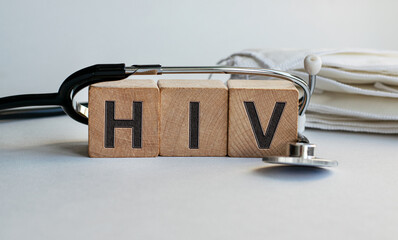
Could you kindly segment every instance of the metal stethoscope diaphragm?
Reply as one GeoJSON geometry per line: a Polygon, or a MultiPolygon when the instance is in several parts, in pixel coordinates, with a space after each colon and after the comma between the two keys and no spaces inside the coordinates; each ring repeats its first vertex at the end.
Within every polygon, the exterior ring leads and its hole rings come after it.
{"type": "MultiPolygon", "coordinates": [[[[87,104],[76,102],[75,97],[78,92],[90,85],[101,82],[122,80],[132,75],[151,75],[174,74],[227,74],[254,75],[266,77],[273,77],[290,81],[300,87],[303,93],[299,100],[298,115],[303,116],[309,104],[311,96],[315,87],[316,75],[321,69],[321,59],[317,56],[310,55],[305,58],[304,63],[305,69],[309,76],[308,83],[299,77],[290,74],[286,72],[269,69],[223,66],[164,67],[160,65],[139,65],[125,66],[125,64],[98,64],[79,70],[68,77],[61,85],[57,93],[33,94],[17,95],[0,98],[0,120],[5,119],[30,118],[52,116],[66,113],[70,117],[79,122],[84,124],[88,124],[88,109],[87,104]],[[24,108],[33,106],[37,108],[24,108]],[[53,106],[44,108],[40,106],[53,106]]],[[[289,157],[282,156],[274,157],[264,157],[263,161],[270,163],[288,164],[321,167],[337,166],[337,161],[325,160],[314,157],[314,153],[315,145],[310,143],[305,137],[298,134],[298,141],[290,144],[289,157]]]]}

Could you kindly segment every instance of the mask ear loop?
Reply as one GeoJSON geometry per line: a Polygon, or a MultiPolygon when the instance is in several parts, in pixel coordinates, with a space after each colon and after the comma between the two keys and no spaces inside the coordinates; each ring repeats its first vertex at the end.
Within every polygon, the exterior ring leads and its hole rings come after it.
{"type": "MultiPolygon", "coordinates": [[[[315,89],[316,81],[316,76],[319,72],[321,69],[322,63],[321,58],[315,55],[308,55],[304,60],[304,68],[305,70],[308,74],[308,86],[309,90],[308,103],[315,89]]],[[[298,130],[299,140],[302,135],[303,131],[304,133],[305,127],[306,118],[305,115],[306,107],[302,110],[302,114],[299,114],[298,125],[298,130]]],[[[233,60],[230,55],[230,57],[221,60],[216,64],[229,63],[233,63],[233,60]]],[[[250,80],[249,75],[245,75],[246,80],[250,80]]],[[[301,98],[300,98],[299,102],[301,103],[305,99],[301,98]]],[[[213,74],[210,74],[208,78],[209,79],[211,79],[213,74]]],[[[309,104],[306,104],[307,107],[309,104]]]]}

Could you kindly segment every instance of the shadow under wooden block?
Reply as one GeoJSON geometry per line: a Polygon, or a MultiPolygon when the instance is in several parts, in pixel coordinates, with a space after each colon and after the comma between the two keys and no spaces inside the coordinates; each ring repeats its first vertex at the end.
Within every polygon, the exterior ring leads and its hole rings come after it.
{"type": "Polygon", "coordinates": [[[228,80],[229,96],[229,118],[228,141],[228,155],[232,157],[249,157],[276,156],[287,156],[289,143],[296,141],[297,137],[298,105],[298,91],[293,84],[287,81],[275,80],[228,80]]]}
{"type": "Polygon", "coordinates": [[[227,88],[223,82],[215,80],[159,80],[158,85],[160,90],[161,100],[160,149],[160,155],[165,156],[226,156],[227,152],[228,92],[227,88]]]}
{"type": "Polygon", "coordinates": [[[158,155],[159,151],[159,109],[160,101],[159,90],[156,84],[153,80],[140,80],[126,79],[121,81],[105,82],[91,85],[89,91],[89,157],[154,157],[158,155]]]}

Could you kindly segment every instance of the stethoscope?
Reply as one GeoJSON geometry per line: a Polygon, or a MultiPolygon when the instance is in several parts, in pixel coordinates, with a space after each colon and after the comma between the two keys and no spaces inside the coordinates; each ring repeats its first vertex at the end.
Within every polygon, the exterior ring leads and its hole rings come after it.
{"type": "MultiPolygon", "coordinates": [[[[299,116],[303,116],[309,104],[311,96],[315,88],[316,76],[320,70],[322,64],[321,60],[318,56],[310,55],[305,58],[304,63],[305,69],[309,76],[308,84],[301,78],[285,72],[270,69],[218,66],[166,67],[159,65],[139,65],[125,66],[125,64],[101,64],[95,65],[79,70],[68,77],[61,85],[57,93],[35,94],[16,95],[0,98],[0,120],[5,119],[12,119],[42,117],[66,114],[75,120],[86,125],[88,124],[88,105],[75,101],[75,97],[79,91],[92,84],[101,82],[122,80],[132,75],[151,75],[174,74],[226,74],[255,75],[267,77],[274,77],[290,81],[297,85],[303,90],[303,94],[299,101],[299,116]],[[54,106],[45,108],[23,108],[33,106],[54,106]]],[[[262,161],[270,163],[319,167],[328,167],[337,166],[337,161],[322,159],[315,157],[314,152],[316,146],[310,143],[305,136],[298,134],[298,138],[297,142],[291,143],[289,147],[289,156],[264,157],[262,161]]]]}

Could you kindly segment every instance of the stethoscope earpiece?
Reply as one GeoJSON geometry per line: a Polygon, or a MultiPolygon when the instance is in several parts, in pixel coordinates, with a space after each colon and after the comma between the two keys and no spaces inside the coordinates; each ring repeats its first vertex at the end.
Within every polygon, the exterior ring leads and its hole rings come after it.
{"type": "Polygon", "coordinates": [[[316,75],[320,72],[322,65],[322,61],[320,57],[315,55],[308,55],[304,60],[304,68],[306,72],[310,75],[316,75]]]}

